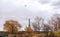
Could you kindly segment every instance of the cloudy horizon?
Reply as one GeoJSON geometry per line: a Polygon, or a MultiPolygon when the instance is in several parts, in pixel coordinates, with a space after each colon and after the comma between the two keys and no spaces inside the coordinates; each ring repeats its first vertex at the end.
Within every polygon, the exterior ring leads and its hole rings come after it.
{"type": "MultiPolygon", "coordinates": [[[[3,25],[6,20],[10,19],[14,19],[20,22],[24,29],[28,23],[28,17],[31,18],[32,21],[34,17],[35,19],[35,16],[43,17],[46,21],[50,16],[54,15],[52,14],[60,13],[60,0],[0,0],[0,30],[4,30],[2,29],[3,27],[3,25]]],[[[23,30],[23,29],[22,28],[22,30],[23,30]]]]}

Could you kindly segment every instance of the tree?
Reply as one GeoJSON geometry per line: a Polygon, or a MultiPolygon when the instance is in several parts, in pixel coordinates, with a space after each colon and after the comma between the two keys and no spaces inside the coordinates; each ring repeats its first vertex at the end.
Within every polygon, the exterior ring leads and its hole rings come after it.
{"type": "Polygon", "coordinates": [[[54,28],[53,27],[54,30],[52,31],[59,31],[60,27],[60,14],[54,14],[51,19],[50,21],[49,19],[49,24],[53,26],[54,28]]]}
{"type": "Polygon", "coordinates": [[[52,27],[52,31],[50,33],[50,37],[54,37],[54,31],[60,31],[60,14],[54,14],[48,22],[48,24],[52,26],[51,29],[52,27]]]}
{"type": "Polygon", "coordinates": [[[48,33],[51,32],[53,36],[53,32],[51,31],[53,31],[52,26],[51,26],[48,24],[44,24],[43,29],[44,32],[46,32],[46,37],[48,37],[48,33]]]}
{"type": "Polygon", "coordinates": [[[50,25],[46,24],[44,24],[43,31],[52,31],[52,27],[50,25]]]}
{"type": "Polygon", "coordinates": [[[40,31],[41,27],[41,26],[43,23],[43,19],[38,17],[37,16],[34,20],[34,22],[32,22],[32,24],[34,31],[40,31]]]}
{"type": "Polygon", "coordinates": [[[18,29],[21,28],[21,23],[20,25],[17,21],[13,20],[7,20],[4,25],[4,30],[9,31],[7,32],[12,32],[13,33],[18,32],[18,29]]]}

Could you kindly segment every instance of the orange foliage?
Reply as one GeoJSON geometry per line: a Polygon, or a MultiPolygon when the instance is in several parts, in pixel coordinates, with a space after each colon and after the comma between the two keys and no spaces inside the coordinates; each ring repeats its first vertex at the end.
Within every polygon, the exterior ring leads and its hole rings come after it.
{"type": "Polygon", "coordinates": [[[15,32],[13,33],[18,32],[18,29],[21,28],[21,24],[18,23],[18,21],[12,20],[7,20],[4,25],[4,30],[7,30],[9,32],[15,32]]]}

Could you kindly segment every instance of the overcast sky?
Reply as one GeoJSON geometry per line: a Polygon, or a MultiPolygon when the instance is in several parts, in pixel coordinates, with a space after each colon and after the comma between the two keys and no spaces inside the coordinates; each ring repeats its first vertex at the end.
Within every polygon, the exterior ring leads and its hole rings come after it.
{"type": "MultiPolygon", "coordinates": [[[[24,29],[28,23],[28,17],[32,19],[31,20],[36,16],[43,17],[45,19],[47,19],[52,15],[56,13],[59,13],[60,11],[60,0],[0,0],[0,30],[4,30],[2,29],[3,27],[4,22],[8,19],[14,19],[19,21],[23,27],[24,29]]],[[[22,30],[23,30],[23,29],[22,28],[22,30]]]]}

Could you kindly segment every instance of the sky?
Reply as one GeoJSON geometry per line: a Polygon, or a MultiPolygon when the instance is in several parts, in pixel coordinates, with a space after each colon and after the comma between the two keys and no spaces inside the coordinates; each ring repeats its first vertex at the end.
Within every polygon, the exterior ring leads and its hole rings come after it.
{"type": "Polygon", "coordinates": [[[4,24],[6,20],[13,19],[19,21],[19,22],[22,26],[21,30],[25,30],[24,29],[28,24],[28,18],[32,19],[31,20],[31,21],[37,16],[42,17],[46,20],[52,16],[53,14],[60,13],[60,0],[0,0],[0,30],[3,30],[3,24],[4,24]]]}

